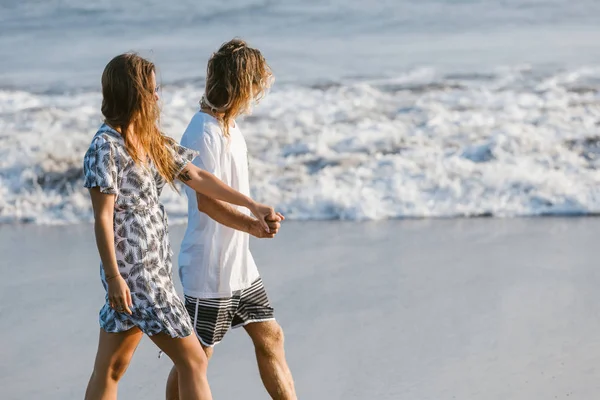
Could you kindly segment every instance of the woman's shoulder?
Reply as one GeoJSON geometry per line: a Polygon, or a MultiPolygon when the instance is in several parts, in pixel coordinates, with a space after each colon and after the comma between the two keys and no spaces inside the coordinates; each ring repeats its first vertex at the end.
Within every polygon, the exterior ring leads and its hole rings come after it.
{"type": "Polygon", "coordinates": [[[126,156],[127,153],[124,146],[124,142],[120,134],[113,129],[105,125],[102,125],[92,139],[89,147],[84,156],[84,163],[86,163],[92,159],[111,159],[115,165],[122,165],[121,159],[126,156]]]}
{"type": "Polygon", "coordinates": [[[123,140],[119,133],[105,124],[103,124],[98,130],[92,139],[90,146],[90,150],[95,149],[106,147],[118,148],[124,145],[123,140]]]}

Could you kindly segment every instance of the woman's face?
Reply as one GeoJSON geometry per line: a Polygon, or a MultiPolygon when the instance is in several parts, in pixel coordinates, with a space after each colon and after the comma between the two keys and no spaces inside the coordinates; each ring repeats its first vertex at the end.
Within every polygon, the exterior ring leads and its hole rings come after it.
{"type": "Polygon", "coordinates": [[[154,88],[154,94],[155,100],[158,102],[160,100],[159,91],[159,86],[157,86],[156,81],[156,76],[154,71],[152,71],[151,78],[152,87],[154,88]]]}

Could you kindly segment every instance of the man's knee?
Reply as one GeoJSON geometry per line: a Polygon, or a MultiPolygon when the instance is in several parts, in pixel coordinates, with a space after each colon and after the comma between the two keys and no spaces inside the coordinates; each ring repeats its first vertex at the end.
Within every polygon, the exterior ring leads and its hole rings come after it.
{"type": "Polygon", "coordinates": [[[262,335],[257,335],[253,339],[254,344],[257,352],[266,355],[272,355],[283,349],[284,343],[284,334],[282,329],[279,325],[275,323],[270,326],[268,330],[265,330],[262,335]]]}

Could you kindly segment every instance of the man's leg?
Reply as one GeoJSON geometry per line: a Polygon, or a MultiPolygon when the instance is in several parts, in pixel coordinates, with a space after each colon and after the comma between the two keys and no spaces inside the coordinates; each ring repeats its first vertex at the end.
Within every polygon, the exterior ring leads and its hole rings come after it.
{"type": "Polygon", "coordinates": [[[265,387],[272,399],[279,400],[296,400],[296,395],[292,375],[289,369],[285,358],[284,345],[284,337],[282,329],[276,321],[272,320],[270,321],[250,323],[244,326],[244,328],[252,340],[254,344],[257,361],[261,378],[265,387]]]}

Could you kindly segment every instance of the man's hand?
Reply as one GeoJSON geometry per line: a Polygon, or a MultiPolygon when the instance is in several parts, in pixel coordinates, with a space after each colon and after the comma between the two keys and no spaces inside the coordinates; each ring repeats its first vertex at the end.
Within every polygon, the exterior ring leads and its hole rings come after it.
{"type": "Polygon", "coordinates": [[[253,221],[249,233],[257,238],[274,238],[278,231],[281,225],[280,222],[286,218],[280,213],[276,213],[276,217],[273,219],[264,219],[269,227],[269,232],[266,232],[261,223],[257,220],[253,221]]]}

